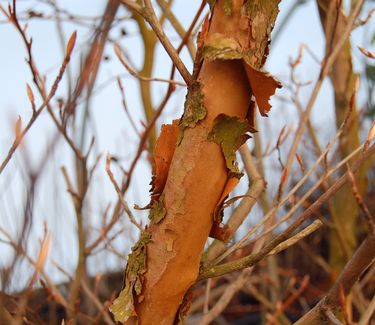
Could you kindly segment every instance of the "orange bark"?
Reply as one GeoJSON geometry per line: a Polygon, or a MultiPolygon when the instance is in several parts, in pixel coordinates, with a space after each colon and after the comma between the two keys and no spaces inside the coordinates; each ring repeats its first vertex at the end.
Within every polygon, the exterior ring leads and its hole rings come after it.
{"type": "MultiPolygon", "coordinates": [[[[223,10],[224,0],[216,1],[208,31],[207,40],[214,34],[234,40],[238,46],[239,52],[235,55],[243,55],[242,59],[219,59],[212,57],[205,59],[203,54],[203,61],[195,63],[200,72],[195,76],[201,86],[204,97],[204,105],[207,112],[204,118],[192,126],[186,127],[182,130],[182,140],[175,149],[162,195],[163,203],[166,213],[161,221],[151,222],[147,230],[151,235],[151,241],[147,243],[147,270],[143,277],[141,295],[134,298],[135,308],[138,324],[173,324],[177,318],[178,310],[186,292],[195,282],[198,276],[202,251],[213,224],[213,213],[222,195],[230,173],[220,145],[207,139],[217,115],[223,114],[243,120],[247,117],[252,95],[251,86],[244,65],[249,64],[261,74],[260,69],[264,62],[271,30],[278,12],[278,0],[256,1],[232,0],[232,13],[223,10]]],[[[267,98],[258,98],[257,103],[263,106],[278,85],[275,81],[273,91],[265,91],[267,98]]],[[[270,108],[266,107],[264,113],[270,108]]]]}

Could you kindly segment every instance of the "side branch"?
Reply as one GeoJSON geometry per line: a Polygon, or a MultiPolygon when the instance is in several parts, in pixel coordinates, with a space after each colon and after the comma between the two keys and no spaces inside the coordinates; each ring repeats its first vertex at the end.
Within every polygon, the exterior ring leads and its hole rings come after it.
{"type": "Polygon", "coordinates": [[[179,56],[178,53],[163,30],[159,22],[151,3],[151,1],[147,0],[144,1],[145,5],[142,7],[132,1],[126,0],[121,0],[122,3],[130,9],[135,11],[143,17],[150,25],[173,62],[183,78],[186,84],[189,85],[192,77],[188,70],[179,56]]]}
{"type": "MultiPolygon", "coordinates": [[[[232,262],[225,263],[217,266],[211,267],[205,270],[202,270],[199,278],[201,280],[222,275],[249,267],[254,265],[263,259],[275,248],[290,237],[295,230],[317,210],[345,185],[350,179],[349,172],[346,172],[322,195],[292,224],[282,233],[275,238],[258,253],[247,256],[232,262]]],[[[363,153],[362,157],[355,162],[352,168],[353,173],[357,172],[362,165],[375,153],[375,144],[373,144],[363,153]]]]}
{"type": "Polygon", "coordinates": [[[297,325],[309,324],[314,325],[328,324],[330,320],[326,318],[327,311],[334,311],[339,309],[340,303],[340,292],[343,291],[344,295],[347,296],[360,276],[375,259],[375,236],[369,235],[362,243],[348,263],[346,265],[339,277],[331,289],[325,297],[311,310],[294,324],[297,325]]]}

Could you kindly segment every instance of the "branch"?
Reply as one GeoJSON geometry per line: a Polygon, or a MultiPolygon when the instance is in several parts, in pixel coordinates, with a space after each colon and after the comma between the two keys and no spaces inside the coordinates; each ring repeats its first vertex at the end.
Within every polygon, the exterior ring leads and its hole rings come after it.
{"type": "Polygon", "coordinates": [[[242,271],[242,273],[232,282],[227,286],[224,292],[218,300],[213,308],[209,312],[204,315],[198,325],[207,325],[211,323],[214,319],[220,315],[230,302],[235,294],[248,282],[250,273],[251,273],[252,269],[247,269],[242,271]]]}
{"type": "Polygon", "coordinates": [[[150,24],[152,28],[173,62],[179,71],[184,80],[187,85],[189,85],[191,81],[191,75],[184,64],[167,36],[164,32],[161,26],[155,13],[150,0],[144,0],[145,6],[141,7],[133,2],[129,0],[121,0],[121,2],[131,9],[136,11],[150,24]]]}
{"type": "MultiPolygon", "coordinates": [[[[337,42],[335,47],[331,53],[324,58],[322,64],[320,73],[318,78],[315,84],[308,102],[305,110],[301,118],[301,120],[291,147],[289,151],[289,155],[287,161],[285,165],[285,169],[290,170],[301,139],[302,137],[305,126],[308,120],[318,94],[325,78],[328,74],[332,66],[343,47],[352,30],[353,26],[363,4],[364,0],[359,0],[356,4],[347,20],[347,24],[341,35],[340,39],[337,42]]],[[[284,187],[286,183],[285,181],[284,187]]]]}
{"type": "MultiPolygon", "coordinates": [[[[295,221],[282,233],[275,238],[263,248],[260,252],[246,256],[237,260],[202,270],[199,279],[202,280],[202,279],[214,277],[222,275],[254,265],[263,259],[275,248],[280,244],[290,238],[293,232],[306,220],[345,185],[350,180],[349,173],[346,172],[323,194],[312,204],[305,211],[299,218],[295,221]]],[[[375,144],[372,144],[369,148],[353,165],[352,170],[354,173],[358,171],[361,166],[375,153],[375,144]]]]}
{"type": "Polygon", "coordinates": [[[342,290],[346,297],[360,276],[375,259],[375,236],[371,235],[364,240],[353,256],[346,265],[336,282],[325,297],[311,310],[308,313],[295,323],[295,325],[309,324],[314,325],[328,324],[328,321],[326,313],[328,311],[340,310],[340,291],[342,290]]]}
{"type": "MultiPolygon", "coordinates": [[[[54,96],[57,90],[59,84],[64,74],[66,68],[70,60],[71,56],[74,46],[76,38],[76,31],[71,36],[68,44],[66,54],[64,58],[63,62],[48,95],[38,109],[33,108],[33,112],[31,117],[25,128],[20,132],[16,136],[16,138],[8,151],[7,155],[3,161],[0,166],[0,174],[1,174],[17,149],[19,145],[44,108],[48,106],[51,100],[54,96]]],[[[25,41],[28,48],[28,52],[31,53],[31,40],[29,43],[26,39],[20,26],[19,27],[18,31],[22,32],[22,37],[27,41],[25,41]]],[[[34,100],[33,95],[29,86],[27,87],[28,96],[31,102],[34,108],[34,100]]],[[[30,67],[34,66],[32,63],[31,54],[29,54],[29,59],[30,67]]],[[[14,22],[19,22],[16,20],[16,16],[11,16],[14,22]]],[[[15,15],[14,11],[11,15],[13,14],[15,15]]]]}
{"type": "Polygon", "coordinates": [[[191,57],[194,60],[196,52],[196,49],[194,44],[193,37],[184,30],[184,28],[180,22],[173,13],[169,6],[168,5],[165,1],[166,0],[157,0],[157,2],[164,14],[167,18],[175,30],[181,38],[182,39],[184,39],[186,34],[188,36],[187,39],[186,44],[191,57]]]}

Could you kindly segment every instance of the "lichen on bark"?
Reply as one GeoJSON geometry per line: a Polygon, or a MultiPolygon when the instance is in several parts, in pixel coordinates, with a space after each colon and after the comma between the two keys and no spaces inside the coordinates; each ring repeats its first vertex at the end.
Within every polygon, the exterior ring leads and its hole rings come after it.
{"type": "Polygon", "coordinates": [[[210,35],[204,43],[202,51],[203,57],[211,61],[218,59],[225,60],[242,59],[243,55],[241,52],[241,46],[234,38],[228,37],[220,33],[215,33],[210,35]]]}
{"type": "MultiPolygon", "coordinates": [[[[224,11],[227,16],[232,16],[233,12],[233,0],[224,0],[223,5],[223,9],[224,11]]],[[[207,0],[208,3],[210,7],[211,13],[217,1],[215,0],[207,0]]]]}
{"type": "Polygon", "coordinates": [[[264,64],[268,54],[268,48],[275,20],[279,12],[278,4],[282,0],[264,0],[260,1],[248,0],[242,5],[242,15],[248,18],[251,28],[251,41],[249,45],[246,57],[243,59],[255,69],[260,69],[264,64]]]}
{"type": "Polygon", "coordinates": [[[220,114],[215,118],[213,127],[211,131],[208,135],[208,139],[220,145],[225,159],[227,169],[229,170],[230,174],[238,178],[240,178],[242,175],[239,170],[238,165],[236,158],[236,150],[251,137],[246,133],[250,131],[250,129],[248,122],[236,116],[229,116],[224,114],[220,114]]]}
{"type": "Polygon", "coordinates": [[[233,12],[233,5],[232,0],[224,0],[223,7],[224,11],[227,16],[232,16],[233,12]]]}
{"type": "Polygon", "coordinates": [[[166,214],[166,210],[164,204],[164,195],[162,194],[158,199],[153,201],[151,204],[150,210],[149,219],[156,224],[157,224],[163,220],[166,214]]]}
{"type": "Polygon", "coordinates": [[[139,240],[132,248],[132,252],[128,255],[128,261],[125,273],[125,283],[124,288],[120,293],[117,299],[116,298],[110,308],[110,310],[113,314],[116,321],[123,323],[132,316],[136,316],[136,314],[134,306],[135,296],[137,296],[139,302],[142,301],[141,290],[142,292],[143,276],[147,269],[146,261],[147,259],[147,245],[151,240],[151,234],[146,230],[143,231],[139,240]]]}
{"type": "Polygon", "coordinates": [[[184,109],[184,113],[181,119],[180,124],[180,133],[177,142],[179,145],[183,137],[184,131],[187,127],[194,128],[197,124],[197,123],[205,118],[207,113],[204,102],[204,96],[202,90],[201,84],[197,81],[195,81],[189,86],[188,91],[185,102],[184,109]]]}

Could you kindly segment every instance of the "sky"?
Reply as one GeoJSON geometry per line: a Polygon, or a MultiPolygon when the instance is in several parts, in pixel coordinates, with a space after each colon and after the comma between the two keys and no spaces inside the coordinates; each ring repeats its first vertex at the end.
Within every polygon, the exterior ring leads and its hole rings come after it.
{"type": "MultiPolygon", "coordinates": [[[[72,273],[77,259],[74,210],[65,186],[60,168],[64,165],[73,176],[72,152],[60,138],[52,149],[52,159],[45,166],[36,190],[36,200],[33,208],[34,216],[28,248],[30,255],[36,256],[39,248],[37,239],[42,237],[45,222],[52,235],[52,244],[46,268],[58,282],[65,279],[55,268],[52,259],[72,273]]],[[[137,81],[126,72],[115,56],[112,43],[105,47],[105,54],[109,59],[102,64],[96,85],[94,98],[90,108],[91,120],[90,131],[96,138],[94,154],[109,153],[119,157],[124,167],[128,166],[138,146],[138,140],[121,106],[121,97],[114,78],[120,74],[124,85],[127,103],[133,118],[140,129],[144,120],[137,81]]],[[[0,12],[0,161],[5,156],[13,138],[15,121],[20,116],[24,125],[30,116],[31,106],[26,93],[26,83],[30,84],[34,92],[37,104],[41,102],[33,85],[25,59],[26,51],[19,35],[11,24],[7,23],[4,15],[0,12]]],[[[27,172],[38,167],[42,157],[56,130],[48,114],[43,113],[31,129],[17,153],[0,177],[0,225],[15,236],[20,224],[27,187],[27,172]]],[[[290,70],[289,65],[290,58],[296,58],[302,44],[306,45],[320,60],[324,53],[324,41],[315,1],[309,0],[298,8],[271,47],[270,54],[265,68],[283,82],[288,83],[290,70]]],[[[63,58],[63,52],[58,36],[55,21],[47,19],[33,19],[28,22],[27,34],[33,38],[33,52],[39,71],[47,76],[47,85],[52,84],[63,58]]],[[[105,173],[103,157],[98,166],[85,208],[91,238],[95,238],[102,221],[101,216],[108,202],[115,202],[116,194],[105,173]]],[[[284,125],[294,126],[295,109],[280,99],[290,95],[285,87],[272,99],[273,109],[268,119],[262,120],[259,131],[265,143],[275,144],[277,136],[284,125]]],[[[334,132],[333,97],[328,80],[323,87],[312,112],[312,122],[317,128],[321,143],[325,145],[334,132]]],[[[115,246],[125,257],[120,257],[115,254],[99,253],[89,259],[89,271],[100,272],[123,267],[128,249],[138,236],[134,228],[115,240],[115,246]]],[[[109,36],[117,41],[131,58],[137,68],[141,65],[143,49],[134,22],[125,18],[118,25],[127,31],[127,36],[122,36],[119,28],[114,28],[109,36]]],[[[136,169],[131,188],[125,197],[130,206],[147,204],[149,184],[151,175],[149,163],[144,155],[136,169]]],[[[65,40],[76,30],[78,36],[70,67],[71,73],[76,76],[79,66],[79,58],[86,49],[91,37],[91,29],[75,23],[62,22],[65,40]]],[[[61,0],[55,2],[72,13],[85,17],[100,17],[106,1],[92,0],[61,0]]],[[[158,126],[181,116],[186,89],[179,87],[160,119],[158,126]]],[[[175,0],[173,10],[184,26],[188,26],[200,4],[198,0],[175,0]]],[[[297,70],[298,78],[304,81],[315,81],[319,72],[319,65],[306,51],[301,64],[297,70]]],[[[17,0],[17,6],[20,17],[25,17],[24,12],[30,9],[47,15],[52,13],[51,7],[41,1],[27,0],[17,0]]],[[[171,64],[169,59],[159,43],[154,73],[155,77],[168,78],[171,64]]],[[[372,20],[370,27],[357,29],[353,34],[352,41],[354,46],[368,47],[374,24],[372,20]]],[[[280,5],[280,13],[275,28],[276,32],[295,0],[283,0],[280,5]]],[[[155,107],[164,94],[167,85],[160,83],[152,83],[153,97],[155,107]]],[[[0,266],[6,265],[12,255],[12,249],[0,242],[0,266]]],[[[67,81],[64,77],[52,103],[56,103],[57,98],[66,96],[67,81]]],[[[363,67],[363,58],[356,48],[353,53],[355,67],[359,72],[363,67]]],[[[301,102],[305,105],[311,92],[311,84],[301,89],[301,102]]],[[[178,44],[179,40],[168,23],[164,26],[174,45],[178,44]]],[[[182,51],[182,58],[190,70],[192,63],[186,51],[182,51]]],[[[13,287],[22,286],[21,276],[15,276],[13,287]]],[[[276,184],[278,177],[269,177],[270,189],[276,184]]],[[[117,17],[128,17],[126,10],[121,7],[117,17]]],[[[270,163],[268,174],[274,175],[275,167],[270,163]]],[[[146,221],[145,214],[137,211],[136,216],[146,221]]],[[[25,262],[20,267],[31,272],[30,266],[25,262]]],[[[1,0],[0,4],[6,9],[8,2],[1,0]]],[[[241,188],[247,188],[244,180],[241,188]]],[[[115,169],[116,178],[120,175],[115,169]]],[[[82,19],[89,24],[91,20],[82,19]]]]}

